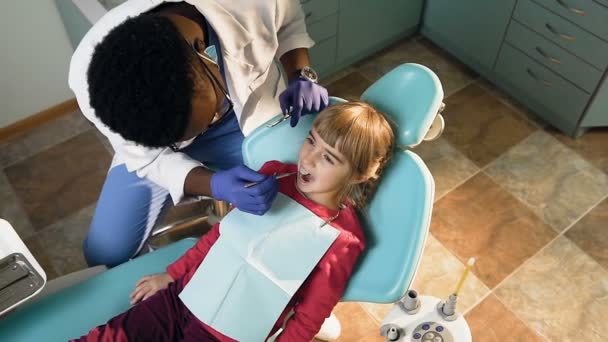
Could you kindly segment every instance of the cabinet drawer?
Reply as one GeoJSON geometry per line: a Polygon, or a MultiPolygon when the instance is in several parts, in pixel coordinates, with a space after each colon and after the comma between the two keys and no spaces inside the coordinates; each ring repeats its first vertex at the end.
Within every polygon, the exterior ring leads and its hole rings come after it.
{"type": "Polygon", "coordinates": [[[425,0],[424,16],[422,22],[422,32],[432,39],[436,37],[440,40],[448,42],[453,48],[442,46],[463,60],[471,60],[485,69],[491,70],[494,65],[515,5],[516,0],[425,0]]]}
{"type": "Polygon", "coordinates": [[[520,24],[516,21],[512,20],[505,38],[506,40],[529,56],[566,78],[591,94],[596,87],[602,75],[600,71],[553,43],[520,24]]]}
{"type": "Polygon", "coordinates": [[[557,14],[586,29],[592,33],[608,41],[608,8],[601,5],[593,1],[587,0],[534,0],[538,3],[557,14]]]}
{"type": "Polygon", "coordinates": [[[338,12],[339,4],[339,0],[301,0],[300,2],[306,18],[306,23],[309,24],[316,22],[325,17],[331,14],[338,12]]]}
{"type": "Polygon", "coordinates": [[[608,64],[608,43],[595,36],[563,18],[551,12],[530,0],[519,0],[513,16],[521,23],[545,37],[585,60],[600,70],[604,70],[608,64]]]}
{"type": "Polygon", "coordinates": [[[311,62],[312,65],[321,77],[326,76],[329,71],[334,67],[336,59],[336,36],[333,37],[313,46],[309,51],[311,62]]]}
{"type": "Polygon", "coordinates": [[[498,58],[495,70],[501,79],[522,95],[520,99],[534,109],[549,122],[560,121],[575,125],[590,97],[590,96],[553,72],[514,48],[508,43],[504,43],[498,58]]]}
{"type": "Polygon", "coordinates": [[[338,63],[351,63],[383,48],[397,39],[417,29],[422,8],[422,0],[385,0],[381,1],[373,0],[342,0],[340,9],[338,25],[338,63]]]}
{"type": "Polygon", "coordinates": [[[307,25],[307,31],[311,37],[317,44],[326,39],[336,35],[337,31],[337,13],[326,17],[313,24],[307,25]]]}

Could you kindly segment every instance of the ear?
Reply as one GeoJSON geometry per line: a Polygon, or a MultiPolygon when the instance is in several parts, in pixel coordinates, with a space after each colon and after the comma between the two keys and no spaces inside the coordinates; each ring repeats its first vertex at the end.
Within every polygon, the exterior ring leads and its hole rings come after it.
{"type": "Polygon", "coordinates": [[[362,183],[367,181],[368,179],[369,181],[369,177],[365,176],[363,176],[355,178],[349,182],[351,183],[349,184],[353,185],[362,183]]]}
{"type": "Polygon", "coordinates": [[[351,185],[363,183],[368,181],[371,179],[375,179],[378,177],[374,174],[370,174],[372,175],[361,175],[357,177],[353,177],[355,178],[350,182],[351,185]]]}
{"type": "Polygon", "coordinates": [[[374,179],[378,178],[377,172],[380,166],[380,162],[379,160],[373,163],[373,165],[369,167],[368,172],[365,174],[359,175],[355,177],[354,178],[351,182],[351,184],[359,184],[371,180],[369,179],[374,179]]]}

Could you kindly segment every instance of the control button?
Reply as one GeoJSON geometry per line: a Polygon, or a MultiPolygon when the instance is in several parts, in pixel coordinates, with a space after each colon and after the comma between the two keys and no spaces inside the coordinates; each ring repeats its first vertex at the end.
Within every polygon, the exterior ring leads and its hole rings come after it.
{"type": "Polygon", "coordinates": [[[442,332],[444,329],[444,327],[442,326],[438,326],[434,329],[438,332],[442,332]]]}
{"type": "Polygon", "coordinates": [[[422,329],[424,330],[428,330],[430,329],[430,325],[428,324],[424,324],[423,326],[422,324],[422,329]]]}
{"type": "Polygon", "coordinates": [[[426,337],[430,340],[432,340],[435,336],[435,334],[431,332],[430,332],[426,334],[425,333],[425,337],[426,337]]]}
{"type": "Polygon", "coordinates": [[[413,336],[414,339],[419,339],[421,338],[421,334],[419,333],[415,333],[413,336]]]}
{"type": "Polygon", "coordinates": [[[436,336],[433,340],[433,342],[443,342],[443,340],[441,336],[436,336]]]}

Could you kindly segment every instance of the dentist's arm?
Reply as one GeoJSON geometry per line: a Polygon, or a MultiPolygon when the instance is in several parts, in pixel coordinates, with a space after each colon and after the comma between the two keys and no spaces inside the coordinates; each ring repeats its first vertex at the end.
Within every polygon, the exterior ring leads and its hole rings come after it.
{"type": "Polygon", "coordinates": [[[312,113],[316,113],[324,109],[328,104],[328,93],[326,89],[320,85],[307,79],[299,77],[299,70],[310,65],[309,61],[308,50],[304,48],[299,48],[286,52],[280,59],[284,69],[288,77],[288,87],[279,97],[280,106],[283,113],[289,113],[291,107],[291,118],[290,123],[292,127],[295,127],[301,116],[312,113]]]}
{"type": "Polygon", "coordinates": [[[209,193],[216,199],[226,201],[232,204],[240,210],[251,214],[262,215],[269,210],[278,192],[278,184],[274,176],[267,176],[254,171],[243,165],[231,169],[222,171],[217,171],[210,176],[208,171],[200,168],[196,168],[191,171],[186,178],[185,185],[185,192],[193,191],[200,193],[204,192],[209,193]],[[247,183],[257,182],[256,186],[246,187],[247,183]]]}
{"type": "Polygon", "coordinates": [[[202,195],[211,196],[211,179],[213,175],[213,172],[203,167],[194,167],[187,175],[184,184],[184,194],[192,196],[202,195]]]}
{"type": "Polygon", "coordinates": [[[287,113],[291,107],[291,119],[290,123],[292,127],[296,125],[301,115],[317,112],[325,108],[328,103],[328,95],[326,89],[315,83],[299,77],[299,70],[310,65],[308,49],[313,46],[314,42],[307,33],[305,16],[298,0],[277,0],[277,30],[278,46],[276,56],[280,59],[288,79],[288,87],[279,97],[280,105],[283,113],[287,113]]]}
{"type": "Polygon", "coordinates": [[[307,66],[310,66],[310,61],[308,52],[308,48],[297,48],[292,50],[285,53],[280,59],[282,65],[286,75],[288,76],[288,83],[299,77],[299,70],[307,66]]]}

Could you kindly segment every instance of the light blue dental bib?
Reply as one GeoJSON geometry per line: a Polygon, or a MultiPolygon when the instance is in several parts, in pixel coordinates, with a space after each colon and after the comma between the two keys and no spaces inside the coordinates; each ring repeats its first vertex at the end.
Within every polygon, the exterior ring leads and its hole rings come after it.
{"type": "Polygon", "coordinates": [[[279,193],[271,209],[262,217],[233,210],[221,221],[220,236],[179,296],[188,309],[200,320],[223,334],[241,342],[259,342],[264,340],[292,297],[315,267],[321,258],[339,235],[339,231],[328,224],[321,227],[324,221],[306,208],[285,195],[279,193]]]}

